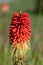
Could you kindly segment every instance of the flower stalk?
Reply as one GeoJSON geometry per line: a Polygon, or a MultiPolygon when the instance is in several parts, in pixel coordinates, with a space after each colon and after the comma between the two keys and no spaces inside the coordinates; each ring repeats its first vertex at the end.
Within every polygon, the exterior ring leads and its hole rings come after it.
{"type": "Polygon", "coordinates": [[[10,43],[13,49],[11,55],[13,58],[13,65],[24,65],[24,61],[26,60],[27,53],[30,48],[29,45],[30,45],[29,40],[30,42],[31,32],[31,28],[30,21],[30,17],[27,13],[19,12],[15,12],[12,18],[10,26],[10,43]]]}

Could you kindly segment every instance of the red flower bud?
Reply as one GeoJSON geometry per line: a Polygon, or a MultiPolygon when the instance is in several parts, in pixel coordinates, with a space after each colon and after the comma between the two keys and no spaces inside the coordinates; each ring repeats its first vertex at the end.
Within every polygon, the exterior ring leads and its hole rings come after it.
{"type": "Polygon", "coordinates": [[[12,18],[10,26],[10,43],[13,44],[19,43],[23,43],[29,40],[31,36],[31,28],[30,21],[30,17],[27,13],[19,12],[15,12],[12,18]]]}

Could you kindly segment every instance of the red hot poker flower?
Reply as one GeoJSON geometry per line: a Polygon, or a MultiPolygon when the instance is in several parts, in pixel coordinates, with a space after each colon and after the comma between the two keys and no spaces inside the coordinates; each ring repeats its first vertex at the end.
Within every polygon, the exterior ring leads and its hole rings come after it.
{"type": "Polygon", "coordinates": [[[2,6],[2,10],[5,12],[7,12],[9,8],[9,5],[7,3],[3,3],[2,6]]]}
{"type": "Polygon", "coordinates": [[[31,28],[30,21],[30,17],[27,13],[19,12],[15,12],[12,18],[10,26],[10,43],[13,44],[19,43],[23,43],[29,40],[31,36],[31,28]]]}

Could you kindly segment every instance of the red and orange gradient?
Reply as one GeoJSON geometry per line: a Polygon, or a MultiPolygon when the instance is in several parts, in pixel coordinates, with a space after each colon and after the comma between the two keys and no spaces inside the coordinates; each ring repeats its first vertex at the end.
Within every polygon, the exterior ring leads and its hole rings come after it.
{"type": "Polygon", "coordinates": [[[21,43],[19,44],[27,42],[29,39],[30,41],[31,33],[31,28],[30,21],[30,17],[27,13],[19,12],[15,12],[12,18],[10,26],[10,43],[13,45],[17,44],[21,43]]]}

